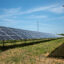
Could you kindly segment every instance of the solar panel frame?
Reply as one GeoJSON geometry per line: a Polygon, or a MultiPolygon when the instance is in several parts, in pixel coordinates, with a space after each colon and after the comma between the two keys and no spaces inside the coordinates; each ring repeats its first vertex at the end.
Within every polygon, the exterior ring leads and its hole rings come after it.
{"type": "Polygon", "coordinates": [[[0,40],[16,40],[29,39],[34,39],[47,38],[55,38],[60,37],[62,36],[52,34],[39,32],[26,30],[20,29],[11,28],[5,27],[0,27],[0,40]]]}

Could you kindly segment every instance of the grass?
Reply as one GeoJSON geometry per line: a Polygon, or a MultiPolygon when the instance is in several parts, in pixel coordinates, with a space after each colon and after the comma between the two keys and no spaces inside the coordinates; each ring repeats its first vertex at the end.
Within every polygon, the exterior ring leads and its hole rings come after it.
{"type": "MultiPolygon", "coordinates": [[[[7,49],[3,50],[0,49],[0,64],[48,64],[46,63],[51,64],[62,64],[64,60],[63,59],[51,58],[47,57],[49,54],[57,48],[61,46],[64,42],[64,38],[59,38],[61,39],[44,39],[34,40],[20,41],[13,44],[14,43],[6,43],[5,45],[6,47],[5,48],[7,49]],[[12,46],[15,45],[17,46],[12,46]],[[24,45],[21,45],[22,44],[24,45]],[[20,45],[22,46],[19,46],[20,45]],[[14,48],[11,48],[12,47],[14,48]]],[[[0,44],[0,48],[2,45],[3,44],[0,44]]]]}

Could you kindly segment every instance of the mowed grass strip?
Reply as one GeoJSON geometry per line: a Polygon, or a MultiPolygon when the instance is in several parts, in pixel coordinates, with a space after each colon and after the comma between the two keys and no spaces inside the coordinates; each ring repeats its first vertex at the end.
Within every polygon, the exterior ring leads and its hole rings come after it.
{"type": "MultiPolygon", "coordinates": [[[[58,39],[49,41],[41,41],[40,39],[41,43],[40,42],[37,44],[29,45],[21,47],[23,46],[19,47],[17,47],[16,49],[16,47],[12,49],[11,48],[7,50],[1,52],[0,55],[0,64],[39,64],[40,63],[40,59],[39,61],[35,60],[38,59],[41,57],[45,58],[46,54],[48,53],[49,54],[58,47],[62,45],[64,42],[64,38],[60,38],[62,39],[58,39]]],[[[26,43],[37,42],[37,40],[34,40],[36,41],[35,42],[34,42],[34,41],[26,41],[26,43]]],[[[9,44],[8,42],[7,46],[9,44]]],[[[18,43],[17,41],[16,43],[18,43]]],[[[19,43],[21,43],[20,41],[19,43]]]]}

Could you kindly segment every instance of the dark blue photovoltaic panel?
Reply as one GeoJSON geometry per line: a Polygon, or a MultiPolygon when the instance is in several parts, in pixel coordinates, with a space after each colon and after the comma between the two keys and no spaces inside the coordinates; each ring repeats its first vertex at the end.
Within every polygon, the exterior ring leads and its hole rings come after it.
{"type": "Polygon", "coordinates": [[[0,27],[0,40],[15,40],[28,39],[34,39],[47,38],[55,38],[62,37],[62,36],[48,33],[44,33],[40,32],[32,31],[20,29],[17,29],[5,27],[0,27]]]}
{"type": "Polygon", "coordinates": [[[5,33],[1,31],[0,30],[0,35],[5,35],[5,33]]]}

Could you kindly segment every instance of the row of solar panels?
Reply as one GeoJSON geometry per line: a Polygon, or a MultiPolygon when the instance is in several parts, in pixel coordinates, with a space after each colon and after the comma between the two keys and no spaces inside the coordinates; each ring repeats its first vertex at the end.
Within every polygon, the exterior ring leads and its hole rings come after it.
{"type": "Polygon", "coordinates": [[[20,29],[17,29],[5,27],[0,27],[0,40],[14,40],[27,39],[34,39],[47,38],[51,38],[62,37],[58,35],[48,34],[50,33],[45,33],[33,31],[24,30],[20,29]]]}

